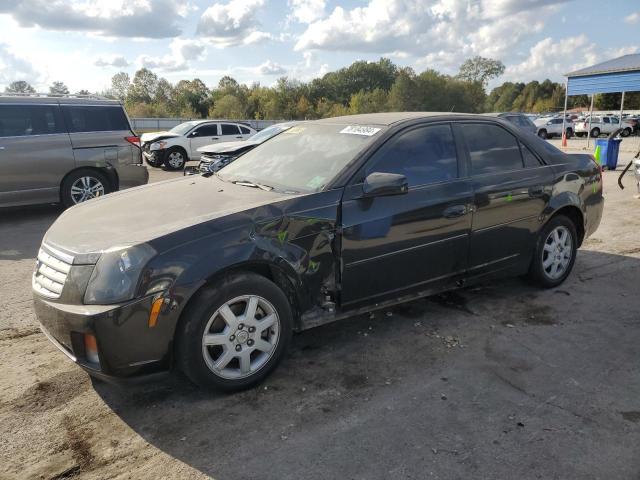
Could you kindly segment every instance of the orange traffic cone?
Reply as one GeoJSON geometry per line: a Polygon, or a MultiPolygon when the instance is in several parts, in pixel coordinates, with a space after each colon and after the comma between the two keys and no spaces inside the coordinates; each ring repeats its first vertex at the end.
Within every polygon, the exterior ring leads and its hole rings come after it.
{"type": "Polygon", "coordinates": [[[562,139],[562,145],[563,147],[567,147],[567,141],[566,132],[563,132],[562,139]]]}

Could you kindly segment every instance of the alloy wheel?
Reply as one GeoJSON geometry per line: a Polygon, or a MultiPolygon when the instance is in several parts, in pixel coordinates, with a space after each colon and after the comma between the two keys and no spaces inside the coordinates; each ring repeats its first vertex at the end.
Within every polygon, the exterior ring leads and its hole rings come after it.
{"type": "Polygon", "coordinates": [[[173,151],[175,152],[171,152],[168,156],[168,160],[167,160],[171,168],[177,169],[182,167],[184,163],[184,159],[183,154],[177,151],[173,151]]]}
{"type": "Polygon", "coordinates": [[[542,265],[545,275],[550,279],[555,280],[561,277],[567,270],[572,258],[573,252],[573,246],[571,234],[567,228],[563,226],[558,226],[550,232],[545,241],[542,256],[542,265]]]}
{"type": "Polygon", "coordinates": [[[70,194],[72,200],[74,204],[82,203],[87,200],[101,196],[105,194],[105,187],[99,179],[91,176],[81,176],[72,184],[70,194]]]}
{"type": "Polygon", "coordinates": [[[244,295],[233,299],[223,304],[210,318],[205,327],[202,339],[202,349],[203,357],[208,368],[217,376],[228,379],[238,379],[247,377],[254,374],[264,366],[274,354],[280,337],[280,320],[277,312],[271,303],[262,297],[253,295],[244,295]]]}

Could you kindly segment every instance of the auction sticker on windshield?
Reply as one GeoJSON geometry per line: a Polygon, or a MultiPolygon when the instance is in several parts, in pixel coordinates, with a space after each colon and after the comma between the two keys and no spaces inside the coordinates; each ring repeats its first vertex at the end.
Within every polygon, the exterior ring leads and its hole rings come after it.
{"type": "Polygon", "coordinates": [[[351,125],[353,126],[348,126],[339,132],[345,134],[350,134],[368,136],[373,136],[382,129],[380,128],[357,125],[351,125]]]}

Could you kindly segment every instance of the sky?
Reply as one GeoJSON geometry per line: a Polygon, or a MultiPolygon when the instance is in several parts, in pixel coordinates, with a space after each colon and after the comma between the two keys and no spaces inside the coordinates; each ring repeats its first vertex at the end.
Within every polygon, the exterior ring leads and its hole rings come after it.
{"type": "Polygon", "coordinates": [[[563,80],[564,73],[628,53],[640,52],[640,0],[611,0],[213,0],[0,0],[0,89],[15,80],[26,80],[42,92],[54,81],[63,81],[72,92],[84,89],[97,93],[109,87],[111,77],[120,70],[132,74],[143,66],[174,83],[182,79],[199,78],[212,88],[226,74],[243,83],[273,84],[282,76],[306,81],[359,60],[375,61],[383,56],[419,72],[430,68],[453,75],[464,60],[477,55],[502,60],[507,70],[493,85],[506,81],[563,80]]]}

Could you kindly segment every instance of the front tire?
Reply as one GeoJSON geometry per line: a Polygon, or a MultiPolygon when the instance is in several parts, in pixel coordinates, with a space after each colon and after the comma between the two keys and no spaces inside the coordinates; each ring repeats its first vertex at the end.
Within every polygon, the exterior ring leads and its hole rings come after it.
{"type": "Polygon", "coordinates": [[[289,345],[293,328],[293,316],[287,297],[281,289],[267,278],[251,273],[240,273],[225,278],[201,291],[198,296],[184,313],[184,322],[178,331],[177,350],[177,359],[180,369],[195,383],[204,388],[228,391],[236,391],[251,387],[264,379],[281,361],[289,345]]]}
{"type": "Polygon", "coordinates": [[[187,160],[186,152],[182,148],[176,147],[172,147],[166,152],[166,156],[164,160],[164,163],[167,169],[172,170],[179,170],[183,169],[187,160]]]}
{"type": "Polygon", "coordinates": [[[542,129],[538,131],[538,136],[542,139],[546,139],[548,138],[548,134],[546,130],[544,129],[542,129]]]}
{"type": "Polygon", "coordinates": [[[553,288],[564,282],[570,273],[574,265],[577,252],[577,236],[576,227],[571,219],[563,215],[556,215],[540,231],[528,276],[535,283],[544,288],[553,288]]]}
{"type": "Polygon", "coordinates": [[[90,169],[81,169],[73,172],[64,179],[61,185],[61,203],[67,208],[91,199],[99,197],[109,193],[112,191],[111,185],[105,174],[98,171],[90,169]]]}
{"type": "Polygon", "coordinates": [[[590,133],[591,138],[597,138],[600,136],[600,132],[601,133],[599,128],[593,128],[591,131],[591,135],[590,133]]]}
{"type": "Polygon", "coordinates": [[[630,128],[626,128],[621,132],[621,136],[623,137],[627,137],[631,135],[631,130],[630,128]]]}

